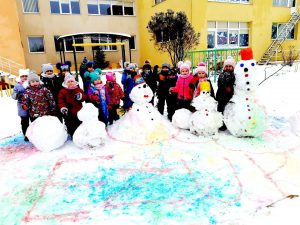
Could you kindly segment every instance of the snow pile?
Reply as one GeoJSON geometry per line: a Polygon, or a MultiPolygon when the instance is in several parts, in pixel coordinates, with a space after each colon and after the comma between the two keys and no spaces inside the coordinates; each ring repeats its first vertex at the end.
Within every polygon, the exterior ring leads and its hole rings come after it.
{"type": "Polygon", "coordinates": [[[31,123],[27,130],[26,135],[31,143],[38,149],[42,151],[50,151],[56,149],[60,147],[64,144],[68,137],[67,132],[64,125],[60,122],[58,118],[53,116],[43,116],[36,119],[36,120],[31,123]]]}
{"type": "Polygon", "coordinates": [[[218,128],[222,126],[222,122],[223,118],[221,113],[217,111],[217,103],[208,91],[202,91],[200,95],[197,97],[193,99],[192,106],[193,106],[198,110],[194,113],[192,115],[189,122],[190,124],[190,129],[191,133],[198,135],[205,136],[209,136],[214,135],[218,133],[218,128]]]}
{"type": "Polygon", "coordinates": [[[108,128],[109,134],[111,138],[131,143],[142,144],[148,144],[165,140],[170,139],[176,132],[176,130],[169,121],[160,114],[155,107],[154,107],[149,103],[152,99],[153,93],[149,86],[142,81],[140,77],[137,77],[136,86],[131,90],[130,97],[134,103],[131,109],[119,120],[115,122],[112,126],[108,128]]]}
{"type": "Polygon", "coordinates": [[[293,116],[290,117],[289,121],[291,126],[291,130],[298,136],[300,136],[300,111],[296,112],[293,116]]]}
{"type": "Polygon", "coordinates": [[[83,105],[82,109],[78,112],[78,117],[81,122],[82,120],[82,123],[76,130],[73,136],[73,141],[75,145],[81,148],[94,148],[99,147],[103,145],[107,136],[104,123],[98,120],[98,110],[92,103],[88,103],[83,105]]]}
{"type": "Polygon", "coordinates": [[[189,129],[190,127],[190,120],[192,113],[188,110],[184,108],[182,109],[176,110],[172,118],[172,124],[176,127],[180,128],[181,129],[189,129]]]}
{"type": "Polygon", "coordinates": [[[239,137],[260,137],[263,133],[266,127],[266,121],[265,114],[261,108],[256,104],[255,99],[255,89],[258,85],[257,78],[256,61],[252,57],[252,51],[248,49],[243,49],[241,52],[242,60],[238,62],[235,68],[235,74],[236,78],[235,85],[234,94],[232,98],[225,108],[224,113],[224,122],[232,135],[239,137]]]}

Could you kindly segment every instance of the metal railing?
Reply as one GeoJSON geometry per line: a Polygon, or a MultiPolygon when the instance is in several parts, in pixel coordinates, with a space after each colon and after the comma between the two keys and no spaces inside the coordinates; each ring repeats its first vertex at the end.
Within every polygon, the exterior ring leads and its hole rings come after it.
{"type": "Polygon", "coordinates": [[[9,73],[11,75],[16,75],[17,77],[19,70],[20,69],[24,68],[24,65],[17,63],[14,61],[1,56],[0,57],[0,70],[4,72],[9,73]]]}
{"type": "Polygon", "coordinates": [[[213,77],[213,81],[216,82],[218,74],[222,71],[224,61],[226,60],[228,56],[232,56],[237,62],[240,59],[239,54],[241,48],[229,48],[225,49],[220,49],[198,50],[185,52],[186,56],[186,58],[184,59],[191,61],[192,65],[192,68],[195,68],[199,62],[205,62],[208,69],[208,75],[209,77],[213,77]]]}

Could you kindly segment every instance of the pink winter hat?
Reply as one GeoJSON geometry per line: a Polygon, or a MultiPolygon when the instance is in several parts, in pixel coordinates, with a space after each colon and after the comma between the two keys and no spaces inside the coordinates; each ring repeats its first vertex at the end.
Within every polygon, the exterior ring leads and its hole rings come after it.
{"type": "Polygon", "coordinates": [[[181,72],[183,69],[188,69],[186,70],[190,71],[191,63],[190,61],[186,61],[184,62],[180,61],[179,63],[178,61],[178,69],[179,67],[181,72]]]}
{"type": "Polygon", "coordinates": [[[224,69],[226,65],[231,65],[234,69],[235,65],[235,61],[233,57],[232,56],[228,56],[226,60],[224,62],[223,69],[224,69]]]}
{"type": "Polygon", "coordinates": [[[197,66],[195,70],[195,74],[198,74],[200,72],[205,72],[203,73],[207,74],[207,68],[205,63],[204,62],[200,62],[197,66]]]}
{"type": "Polygon", "coordinates": [[[114,81],[114,77],[112,77],[116,74],[114,72],[110,71],[109,70],[106,74],[106,80],[108,81],[112,81],[110,82],[114,81]]]}

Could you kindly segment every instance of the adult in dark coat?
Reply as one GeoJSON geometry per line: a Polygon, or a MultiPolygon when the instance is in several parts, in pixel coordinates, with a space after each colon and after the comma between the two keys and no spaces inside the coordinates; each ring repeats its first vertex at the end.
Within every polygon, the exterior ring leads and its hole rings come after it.
{"type": "MultiPolygon", "coordinates": [[[[142,68],[142,70],[143,70],[141,74],[145,81],[149,86],[154,94],[155,94],[157,87],[157,79],[156,75],[152,72],[152,68],[150,64],[146,63],[142,68]]],[[[150,102],[153,106],[154,104],[154,95],[152,99],[150,102]]]]}

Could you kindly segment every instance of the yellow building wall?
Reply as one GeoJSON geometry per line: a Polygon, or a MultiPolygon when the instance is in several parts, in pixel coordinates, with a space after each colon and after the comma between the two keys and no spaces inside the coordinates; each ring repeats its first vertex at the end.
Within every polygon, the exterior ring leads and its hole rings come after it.
{"type": "MultiPolygon", "coordinates": [[[[0,13],[0,34],[1,32],[0,39],[0,56],[4,57],[22,65],[25,67],[25,61],[22,43],[21,44],[21,39],[19,29],[19,21],[18,12],[17,8],[16,1],[8,0],[1,0],[0,13]]],[[[1,71],[1,66],[0,69],[1,71]]]]}
{"type": "MultiPolygon", "coordinates": [[[[184,11],[192,24],[196,32],[200,32],[200,44],[194,49],[203,50],[207,49],[207,21],[248,22],[250,30],[249,41],[249,45],[253,50],[254,58],[258,61],[271,43],[272,23],[286,23],[289,19],[291,15],[290,13],[291,9],[287,7],[272,7],[273,0],[254,0],[249,4],[241,4],[214,2],[210,2],[207,0],[190,0],[186,1],[178,0],[167,0],[155,5],[153,0],[141,0],[139,3],[139,11],[144,15],[139,18],[139,27],[141,42],[141,59],[152,58],[153,64],[159,65],[165,61],[171,62],[168,55],[164,53],[158,53],[154,46],[154,42],[149,42],[150,35],[146,28],[151,16],[158,12],[164,12],[168,9],[172,9],[174,11],[184,11]]],[[[289,45],[295,46],[296,49],[300,49],[299,37],[299,22],[295,29],[295,40],[286,40],[283,45],[283,49],[287,49],[289,45]]]]}

